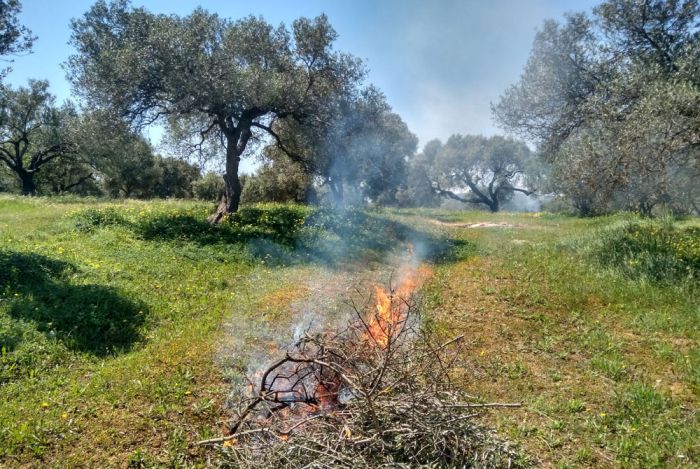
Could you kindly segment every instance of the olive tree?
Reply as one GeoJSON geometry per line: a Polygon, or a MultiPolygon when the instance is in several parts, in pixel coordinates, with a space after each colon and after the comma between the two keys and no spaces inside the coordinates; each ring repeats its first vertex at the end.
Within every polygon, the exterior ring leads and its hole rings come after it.
{"type": "Polygon", "coordinates": [[[49,84],[45,81],[30,80],[28,86],[15,89],[5,85],[0,91],[0,161],[20,179],[23,195],[36,195],[35,175],[45,166],[57,159],[72,153],[75,148],[71,138],[71,126],[75,119],[76,112],[69,104],[58,108],[55,104],[55,99],[48,91],[49,84]]]}
{"type": "Polygon", "coordinates": [[[434,191],[443,197],[466,203],[485,205],[491,212],[497,212],[503,202],[511,197],[515,191],[530,195],[533,191],[520,186],[524,181],[523,172],[527,161],[530,157],[530,149],[522,142],[499,136],[488,137],[456,134],[451,136],[444,145],[436,140],[428,143],[422,154],[427,158],[434,191]]]}
{"type": "Polygon", "coordinates": [[[683,175],[694,169],[700,153],[700,36],[697,27],[700,22],[700,6],[698,0],[607,0],[593,10],[591,14],[579,13],[568,16],[562,24],[548,19],[536,36],[530,56],[520,80],[507,89],[493,108],[494,117],[503,128],[534,143],[552,167],[552,181],[556,190],[569,196],[582,214],[596,213],[612,209],[633,209],[648,216],[658,204],[689,209],[695,203],[685,196],[695,192],[681,189],[688,181],[683,175]]]}
{"type": "Polygon", "coordinates": [[[337,36],[324,14],[314,19],[299,18],[290,27],[274,27],[260,18],[250,17],[233,21],[199,8],[186,16],[154,14],[143,8],[132,8],[126,0],[108,2],[100,0],[72,24],[72,43],[77,51],[69,60],[67,67],[75,88],[88,103],[113,110],[137,127],[160,121],[168,125],[173,136],[196,151],[219,146],[225,155],[224,193],[212,221],[219,222],[225,215],[238,210],[242,188],[238,175],[240,161],[252,143],[273,142],[286,150],[285,141],[277,130],[281,122],[292,121],[303,127],[316,126],[327,98],[353,86],[364,74],[358,59],[331,49],[337,36]]]}

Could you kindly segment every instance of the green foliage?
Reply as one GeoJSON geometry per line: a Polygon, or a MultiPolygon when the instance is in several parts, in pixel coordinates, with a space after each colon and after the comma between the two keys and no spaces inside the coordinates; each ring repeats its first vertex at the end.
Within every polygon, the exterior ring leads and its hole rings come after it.
{"type": "MultiPolygon", "coordinates": [[[[601,233],[624,234],[625,226],[662,227],[663,223],[628,214],[605,217],[580,218],[542,213],[535,214],[454,212],[416,210],[409,213],[458,224],[488,221],[513,223],[521,228],[466,229],[457,225],[450,230],[457,239],[477,243],[476,255],[467,261],[437,265],[435,279],[429,287],[440,292],[441,300],[434,315],[447,338],[484,321],[494,327],[486,334],[474,333],[474,344],[465,355],[465,361],[488,373],[496,380],[468,379],[467,389],[485,397],[497,389],[504,398],[526,403],[525,415],[498,416],[499,431],[532,449],[542,463],[565,467],[695,467],[700,459],[697,443],[700,422],[695,411],[698,405],[700,358],[700,297],[697,293],[697,278],[656,281],[643,274],[630,278],[619,269],[602,263],[594,254],[604,243],[601,233]],[[535,373],[513,374],[518,363],[524,363],[535,373]]],[[[682,233],[697,233],[698,219],[674,220],[672,240],[682,233]]]]}
{"type": "Polygon", "coordinates": [[[499,102],[493,108],[495,118],[503,128],[536,143],[550,165],[554,192],[566,194],[582,216],[616,210],[634,210],[648,217],[660,209],[677,213],[699,212],[700,196],[697,181],[700,174],[698,163],[698,135],[700,84],[697,64],[700,57],[700,36],[696,33],[700,17],[700,3],[696,0],[673,1],[655,0],[640,2],[625,0],[606,0],[588,13],[568,14],[562,23],[548,19],[536,36],[530,56],[520,80],[505,91],[499,102]]]}
{"type": "Polygon", "coordinates": [[[502,203],[510,199],[515,192],[531,193],[526,189],[518,187],[526,164],[530,157],[530,151],[525,143],[501,136],[485,137],[478,135],[456,135],[451,136],[444,145],[437,139],[428,143],[419,159],[427,174],[433,188],[440,196],[465,203],[483,205],[493,212],[499,211],[502,203]]]}
{"type": "Polygon", "coordinates": [[[36,187],[35,174],[47,165],[54,164],[54,160],[64,157],[73,153],[75,149],[71,127],[75,120],[75,110],[69,102],[60,107],[55,105],[55,98],[49,91],[48,81],[29,80],[28,86],[15,89],[9,86],[3,86],[0,90],[0,132],[3,136],[0,142],[0,162],[13,172],[20,181],[23,195],[36,195],[36,187]]]}
{"type": "Polygon", "coordinates": [[[691,446],[695,437],[691,423],[687,426],[679,426],[676,422],[682,422],[686,417],[672,404],[670,399],[649,385],[638,383],[633,383],[620,388],[616,394],[614,405],[615,411],[602,420],[609,433],[617,435],[614,448],[618,459],[623,465],[634,467],[668,467],[674,464],[683,465],[688,458],[692,459],[698,456],[691,446]]]}
{"type": "Polygon", "coordinates": [[[652,419],[661,413],[667,406],[666,399],[660,393],[649,386],[640,383],[636,383],[631,385],[617,396],[617,401],[616,406],[622,417],[633,423],[638,423],[652,419]]]}
{"type": "MultiPolygon", "coordinates": [[[[147,198],[153,194],[153,190],[162,174],[149,143],[143,139],[136,136],[113,155],[107,155],[103,161],[104,187],[107,193],[114,198],[122,197],[129,198],[147,198]]],[[[117,150],[116,146],[112,147],[112,151],[117,150]]]]}
{"type": "Polygon", "coordinates": [[[41,195],[75,194],[135,198],[171,197],[184,198],[192,197],[192,182],[201,175],[197,167],[182,160],[155,155],[149,142],[117,118],[103,111],[89,111],[79,115],[69,106],[53,108],[53,98],[46,92],[47,82],[30,82],[30,89],[4,90],[3,111],[5,116],[0,122],[10,136],[0,153],[0,161],[5,163],[0,180],[0,185],[5,186],[5,173],[9,172],[24,185],[23,191],[28,194],[32,189],[41,195]],[[12,156],[13,141],[18,138],[21,143],[24,133],[31,144],[22,161],[12,156]],[[26,108],[30,112],[22,113],[26,108]]]}
{"type": "MultiPolygon", "coordinates": [[[[125,461],[132,450],[144,447],[145,459],[169,466],[190,458],[182,447],[182,427],[194,428],[185,434],[190,441],[202,433],[215,431],[211,425],[222,411],[220,405],[192,407],[212,399],[218,403],[224,384],[211,356],[221,343],[221,325],[231,314],[244,315],[258,310],[261,297],[288,283],[290,274],[282,269],[269,269],[247,257],[235,246],[143,240],[135,236],[125,220],[115,224],[114,213],[131,220],[152,215],[154,211],[196,213],[203,220],[211,206],[174,201],[125,201],[118,204],[75,198],[28,198],[1,196],[0,201],[0,383],[0,466],[23,464],[67,466],[104,466],[109,459],[125,461]],[[74,229],[75,215],[88,207],[109,209],[109,216],[89,216],[107,228],[84,231],[74,229]],[[168,444],[160,455],[150,439],[154,436],[168,444]]],[[[307,276],[296,271],[294,280],[307,276]]]]}
{"type": "Polygon", "coordinates": [[[96,177],[97,172],[85,159],[81,154],[74,153],[63,157],[54,164],[48,166],[42,171],[38,173],[36,178],[38,193],[44,195],[56,195],[73,194],[86,196],[89,195],[98,196],[104,194],[96,177]]]}
{"type": "MultiPolygon", "coordinates": [[[[0,54],[3,58],[3,60],[8,61],[8,56],[16,55],[22,53],[31,51],[33,43],[36,38],[29,29],[19,23],[18,17],[21,11],[21,4],[19,0],[4,0],[0,9],[0,24],[2,24],[0,31],[0,54]]],[[[0,78],[4,77],[10,69],[5,69],[0,72],[0,78]]]]}
{"type": "Polygon", "coordinates": [[[122,225],[126,224],[126,220],[120,211],[114,207],[109,207],[100,209],[94,208],[85,209],[79,212],[74,216],[75,226],[79,231],[88,232],[97,228],[115,225],[122,225]]]}
{"type": "Polygon", "coordinates": [[[680,280],[698,281],[700,277],[700,228],[696,226],[680,227],[669,222],[627,222],[604,228],[596,233],[589,243],[590,255],[603,266],[614,268],[630,278],[645,278],[658,282],[674,282],[680,280]]]}
{"type": "Polygon", "coordinates": [[[89,111],[81,115],[76,126],[77,151],[72,159],[63,162],[54,169],[46,180],[53,193],[74,192],[85,192],[85,184],[97,185],[95,180],[99,180],[99,185],[94,192],[106,194],[114,198],[122,197],[129,198],[189,198],[193,196],[192,184],[200,175],[200,169],[184,160],[156,155],[150,143],[143,136],[129,128],[124,122],[104,111],[89,111]],[[73,188],[75,182],[80,182],[80,174],[90,174],[89,180],[73,188]]]}
{"type": "Polygon", "coordinates": [[[224,181],[220,174],[209,172],[199,179],[192,182],[192,189],[194,197],[200,200],[214,202],[219,201],[224,192],[224,181]]]}
{"type": "Polygon", "coordinates": [[[231,215],[228,219],[229,226],[247,237],[256,238],[267,238],[275,242],[292,246],[294,242],[299,236],[305,224],[305,219],[314,209],[299,205],[279,205],[271,204],[252,207],[246,207],[231,215]]]}
{"type": "Polygon", "coordinates": [[[152,188],[149,195],[162,198],[189,198],[193,197],[193,184],[200,176],[200,172],[199,168],[183,160],[159,156],[156,156],[156,166],[159,171],[159,176],[152,188]]]}
{"type": "Polygon", "coordinates": [[[4,165],[0,165],[0,192],[18,192],[19,186],[16,176],[14,176],[11,170],[4,165]]]}
{"type": "Polygon", "coordinates": [[[194,439],[216,436],[216,421],[224,410],[219,403],[229,387],[215,358],[225,344],[221,325],[231,320],[234,333],[258,338],[260,327],[281,327],[286,335],[289,316],[287,294],[303,294],[303,282],[318,275],[332,275],[349,260],[362,266],[406,248],[405,241],[387,236],[414,234],[413,230],[382,212],[320,212],[305,206],[275,204],[247,206],[224,223],[213,226],[206,221],[212,204],[173,200],[111,202],[70,198],[28,198],[0,196],[0,250],[2,261],[0,265],[0,385],[0,464],[41,463],[60,466],[101,465],[110,460],[125,460],[140,447],[133,459],[167,466],[204,461],[207,455],[187,449],[194,439]],[[375,236],[371,244],[388,251],[372,250],[359,244],[375,236]],[[347,229],[358,232],[351,237],[353,246],[345,242],[347,229]]]}
{"type": "Polygon", "coordinates": [[[90,232],[98,228],[119,226],[128,229],[141,239],[188,242],[204,245],[236,245],[243,258],[285,263],[311,262],[334,263],[365,257],[377,258],[378,254],[401,248],[401,242],[415,242],[427,248],[425,255],[446,261],[453,259],[452,254],[460,256],[469,255],[471,246],[463,246],[458,250],[449,240],[423,233],[398,222],[359,209],[337,210],[287,204],[258,204],[242,208],[227,217],[225,223],[215,225],[207,222],[207,205],[192,206],[188,210],[150,207],[141,209],[112,206],[97,209],[90,208],[77,212],[73,217],[74,225],[79,231],[90,232]]]}
{"type": "MultiPolygon", "coordinates": [[[[232,333],[254,340],[262,328],[279,326],[284,338],[289,335],[288,293],[298,293],[301,281],[327,274],[332,278],[348,260],[363,270],[371,259],[382,259],[416,240],[443,241],[446,228],[425,221],[431,218],[453,223],[507,222],[519,228],[450,229],[440,257],[427,253],[435,262],[436,276],[427,284],[424,297],[430,326],[450,337],[469,329],[473,336],[459,359],[469,376],[454,383],[485,399],[498,387],[499,399],[524,402],[524,408],[496,414],[499,431],[523,442],[545,461],[565,465],[654,467],[698,464],[696,403],[699,388],[698,296],[682,285],[624,279],[617,270],[587,263],[601,227],[631,222],[629,217],[572,218],[559,215],[409,210],[324,210],[292,205],[253,205],[217,227],[205,222],[212,204],[173,200],[111,202],[74,198],[26,198],[0,195],[0,251],[4,259],[0,277],[7,290],[0,301],[0,465],[103,466],[115,460],[164,466],[206,464],[210,453],[200,453],[184,443],[217,436],[221,397],[230,387],[212,356],[230,358],[221,325],[230,320],[232,333]],[[73,334],[90,325],[107,331],[104,315],[93,315],[90,305],[95,297],[112,309],[125,302],[136,306],[134,342],[105,352],[73,342],[73,334]],[[484,367],[500,359],[504,360],[492,379],[481,379],[484,367]],[[492,336],[478,335],[482,325],[491,327],[492,336]],[[379,249],[361,251],[360,242],[379,249]],[[60,329],[52,320],[61,317],[60,329]]],[[[689,219],[675,226],[679,231],[698,222],[689,219]]],[[[634,224],[654,224],[634,218],[634,224]]]]}
{"type": "Polygon", "coordinates": [[[292,161],[283,154],[277,154],[271,162],[265,163],[252,175],[245,178],[242,196],[243,204],[266,202],[280,202],[304,203],[312,199],[313,187],[312,189],[313,177],[300,165],[292,161]]]}

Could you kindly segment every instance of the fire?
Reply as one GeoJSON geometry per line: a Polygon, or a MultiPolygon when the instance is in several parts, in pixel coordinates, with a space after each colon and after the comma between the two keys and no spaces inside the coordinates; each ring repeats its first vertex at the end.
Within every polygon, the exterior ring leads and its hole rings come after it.
{"type": "Polygon", "coordinates": [[[427,267],[409,269],[396,287],[388,290],[380,285],[375,286],[375,310],[367,319],[367,331],[364,337],[372,340],[383,349],[388,347],[392,338],[399,332],[406,318],[411,299],[416,289],[420,287],[425,280],[431,273],[427,267]]]}
{"type": "MultiPolygon", "coordinates": [[[[395,287],[386,288],[376,285],[374,293],[374,304],[365,312],[366,318],[353,327],[341,355],[325,352],[326,344],[342,338],[329,333],[327,342],[313,335],[297,344],[297,352],[293,355],[288,352],[286,356],[265,369],[258,369],[249,383],[250,396],[237,422],[228,428],[227,446],[236,444],[238,440],[232,436],[240,429],[241,423],[250,415],[256,414],[263,421],[270,421],[272,414],[281,421],[288,421],[294,423],[288,428],[295,429],[320,415],[334,413],[343,408],[344,399],[352,399],[354,391],[342,375],[343,362],[338,368],[334,366],[338,360],[362,360],[374,356],[377,349],[388,351],[405,329],[412,306],[414,293],[432,273],[428,267],[402,269],[404,273],[395,287]]],[[[286,441],[291,430],[279,432],[279,438],[286,441]]],[[[268,350],[275,351],[279,348],[273,343],[268,343],[268,350]]]]}
{"type": "MultiPolygon", "coordinates": [[[[346,404],[365,392],[354,383],[364,380],[368,369],[381,370],[384,365],[377,367],[377,360],[387,360],[401,349],[407,332],[413,331],[414,321],[409,318],[414,310],[414,293],[432,273],[428,266],[404,268],[398,282],[392,287],[375,286],[372,306],[363,311],[360,319],[350,322],[348,329],[338,333],[328,331],[306,335],[296,342],[294,351],[287,351],[284,357],[256,371],[249,382],[249,395],[241,398],[238,419],[227,424],[224,437],[205,441],[202,443],[223,442],[225,446],[236,446],[242,442],[242,436],[265,439],[265,435],[274,434],[277,439],[284,441],[290,439],[292,430],[303,428],[322,417],[339,415],[347,409],[346,404]]],[[[280,348],[273,341],[266,344],[271,354],[280,348]]],[[[374,393],[383,376],[383,371],[371,385],[374,393]]],[[[352,431],[345,427],[341,432],[347,440],[352,437],[352,431]]]]}

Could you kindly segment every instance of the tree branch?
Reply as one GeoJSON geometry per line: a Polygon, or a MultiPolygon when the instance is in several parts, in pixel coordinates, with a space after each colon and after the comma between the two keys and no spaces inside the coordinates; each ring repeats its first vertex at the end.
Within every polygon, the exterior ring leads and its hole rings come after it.
{"type": "Polygon", "coordinates": [[[17,167],[16,161],[14,160],[13,156],[7,149],[0,145],[0,161],[2,161],[7,164],[10,169],[15,170],[17,167]]]}
{"type": "Polygon", "coordinates": [[[66,192],[73,188],[94,177],[93,173],[89,173],[89,174],[78,179],[77,181],[60,188],[61,193],[62,192],[66,192]]]}
{"type": "Polygon", "coordinates": [[[29,169],[35,171],[41,166],[58,157],[63,155],[67,153],[70,147],[69,145],[63,143],[59,143],[52,146],[42,151],[37,152],[33,154],[30,160],[29,169]]]}
{"type": "Polygon", "coordinates": [[[302,156],[291,150],[284,144],[280,136],[273,130],[271,125],[269,126],[257,122],[253,122],[251,125],[264,131],[274,138],[277,147],[291,159],[302,166],[307,172],[312,173],[317,172],[315,167],[312,163],[302,156]]]}
{"type": "Polygon", "coordinates": [[[513,187],[508,187],[507,189],[512,191],[515,192],[519,192],[523,193],[528,196],[534,194],[535,192],[534,190],[530,190],[513,187]]]}
{"type": "Polygon", "coordinates": [[[433,191],[440,196],[458,201],[464,203],[481,203],[481,200],[472,198],[470,199],[464,198],[452,191],[443,189],[438,185],[434,183],[432,187],[433,191]]]}

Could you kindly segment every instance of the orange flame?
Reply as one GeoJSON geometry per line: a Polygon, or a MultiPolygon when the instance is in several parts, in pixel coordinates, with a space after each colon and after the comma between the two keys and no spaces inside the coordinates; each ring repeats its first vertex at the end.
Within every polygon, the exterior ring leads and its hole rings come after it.
{"type": "Polygon", "coordinates": [[[396,336],[406,318],[412,296],[417,288],[421,286],[424,281],[432,273],[428,267],[422,267],[418,269],[410,269],[403,277],[397,287],[388,291],[385,287],[379,285],[375,286],[375,305],[376,311],[367,317],[367,331],[364,338],[372,339],[382,350],[388,347],[392,338],[396,336]]]}

